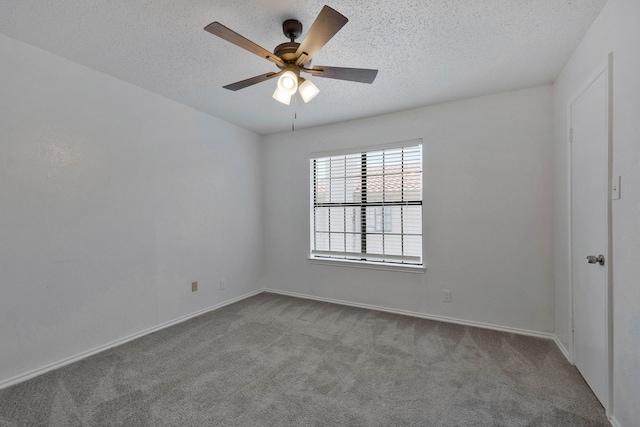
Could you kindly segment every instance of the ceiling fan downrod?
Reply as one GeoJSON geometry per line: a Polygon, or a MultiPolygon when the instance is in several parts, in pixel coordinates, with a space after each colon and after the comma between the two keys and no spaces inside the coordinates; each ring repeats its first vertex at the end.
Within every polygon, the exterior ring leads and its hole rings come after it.
{"type": "MultiPolygon", "coordinates": [[[[282,26],[285,37],[289,38],[291,42],[286,42],[279,45],[275,48],[273,54],[281,58],[286,64],[291,64],[295,62],[297,58],[297,51],[300,43],[295,42],[295,39],[299,37],[302,33],[302,23],[297,20],[292,19],[284,21],[282,26]]],[[[286,68],[278,64],[279,68],[283,69],[286,68]]]]}

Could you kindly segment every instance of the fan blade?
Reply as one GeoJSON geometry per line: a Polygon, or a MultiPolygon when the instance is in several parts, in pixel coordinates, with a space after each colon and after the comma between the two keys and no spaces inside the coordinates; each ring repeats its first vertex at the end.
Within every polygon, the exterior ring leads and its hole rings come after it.
{"type": "Polygon", "coordinates": [[[376,78],[378,70],[372,69],[346,68],[322,66],[315,66],[311,69],[306,69],[302,68],[301,70],[318,77],[337,79],[371,84],[376,78]]]}
{"type": "Polygon", "coordinates": [[[280,75],[283,71],[279,72],[271,72],[267,73],[234,83],[222,87],[229,90],[236,91],[270,79],[280,75]]]}
{"type": "Polygon", "coordinates": [[[224,26],[218,22],[213,22],[205,27],[204,30],[244,49],[270,61],[278,64],[284,66],[284,62],[277,56],[244,37],[224,26]]]}
{"type": "Polygon", "coordinates": [[[299,65],[308,62],[348,21],[346,17],[328,6],[325,5],[312,25],[296,52],[296,64],[299,65]]]}

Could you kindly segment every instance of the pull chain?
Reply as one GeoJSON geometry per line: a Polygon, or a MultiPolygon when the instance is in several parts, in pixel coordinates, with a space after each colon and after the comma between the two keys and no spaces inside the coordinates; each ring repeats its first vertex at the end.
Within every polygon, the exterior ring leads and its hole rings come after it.
{"type": "Polygon", "coordinates": [[[293,106],[292,125],[292,132],[296,131],[295,130],[295,120],[297,120],[297,108],[298,102],[297,97],[295,94],[292,96],[294,99],[293,106]]]}

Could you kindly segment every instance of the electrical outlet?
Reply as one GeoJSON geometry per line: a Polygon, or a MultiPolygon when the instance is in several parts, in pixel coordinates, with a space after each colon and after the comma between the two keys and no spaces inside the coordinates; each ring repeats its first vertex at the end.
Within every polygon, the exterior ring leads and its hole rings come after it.
{"type": "Polygon", "coordinates": [[[449,290],[443,290],[443,297],[442,301],[445,302],[450,303],[451,301],[451,291],[449,290]]]}
{"type": "Polygon", "coordinates": [[[191,288],[192,292],[196,292],[198,289],[198,285],[197,281],[191,283],[191,288]]]}
{"type": "Polygon", "coordinates": [[[223,290],[226,288],[226,279],[220,279],[220,289],[223,290]]]}

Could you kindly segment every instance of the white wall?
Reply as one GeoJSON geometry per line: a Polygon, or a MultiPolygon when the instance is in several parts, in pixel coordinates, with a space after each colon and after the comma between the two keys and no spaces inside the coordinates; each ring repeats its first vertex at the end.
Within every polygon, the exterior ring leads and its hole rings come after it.
{"type": "Polygon", "coordinates": [[[411,110],[394,114],[268,136],[265,148],[265,223],[266,267],[265,286],[285,291],[542,332],[553,332],[552,163],[552,87],[539,87],[411,110]],[[424,255],[428,265],[427,273],[421,274],[310,264],[307,259],[309,251],[309,154],[319,151],[381,144],[423,137],[424,169],[424,255]],[[452,303],[442,303],[442,289],[452,290],[452,303]]]}
{"type": "Polygon", "coordinates": [[[613,415],[620,426],[636,426],[640,417],[639,397],[640,393],[640,262],[640,155],[640,20],[640,2],[636,0],[610,0],[579,46],[555,83],[554,107],[554,202],[555,281],[556,285],[555,298],[556,333],[566,348],[571,350],[569,318],[570,306],[569,267],[568,191],[567,104],[596,69],[606,63],[608,53],[613,51],[613,175],[622,176],[622,198],[613,202],[613,247],[611,265],[613,269],[614,374],[613,383],[614,390],[613,415]]]}
{"type": "Polygon", "coordinates": [[[632,426],[640,417],[636,399],[640,394],[640,199],[640,26],[640,3],[635,0],[610,0],[554,85],[553,96],[550,87],[528,89],[266,137],[264,150],[258,135],[48,53],[0,35],[0,331],[0,382],[265,286],[293,292],[544,332],[554,331],[570,351],[566,103],[593,70],[614,51],[614,145],[613,174],[623,176],[622,199],[613,203],[614,335],[614,416],[621,426],[632,426]],[[308,264],[308,153],[419,138],[424,139],[425,168],[424,251],[429,268],[424,275],[308,264]],[[442,288],[452,290],[453,303],[441,303],[442,288]],[[227,291],[218,291],[218,279],[228,278],[227,291]],[[190,281],[198,280],[201,291],[190,293],[190,281]]]}
{"type": "Polygon", "coordinates": [[[0,383],[25,373],[260,288],[262,234],[260,190],[262,145],[260,136],[118,80],[4,36],[0,35],[0,234],[0,383]],[[220,291],[218,283],[222,276],[228,280],[226,291],[220,291]],[[190,281],[199,281],[200,290],[192,294],[190,281]]]}

